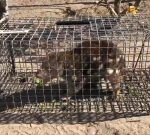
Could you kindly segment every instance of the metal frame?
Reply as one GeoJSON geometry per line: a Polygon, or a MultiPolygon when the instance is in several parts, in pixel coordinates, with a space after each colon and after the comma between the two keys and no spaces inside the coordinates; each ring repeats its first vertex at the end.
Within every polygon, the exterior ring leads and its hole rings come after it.
{"type": "Polygon", "coordinates": [[[10,19],[5,23],[1,25],[0,38],[1,48],[0,55],[1,53],[0,63],[1,83],[0,81],[1,93],[0,98],[1,111],[5,111],[27,113],[39,112],[54,113],[58,112],[74,113],[87,112],[107,114],[108,113],[133,112],[142,113],[149,112],[150,108],[149,97],[149,84],[150,80],[149,75],[150,55],[149,50],[149,31],[150,27],[149,22],[150,19],[148,15],[144,15],[128,16],[120,18],[106,17],[86,17],[80,16],[70,17],[66,20],[61,20],[54,18],[34,18],[14,19],[10,19]],[[92,92],[92,87],[86,97],[86,92],[80,91],[79,98],[72,99],[68,101],[60,101],[60,93],[64,88],[59,85],[54,87],[41,86],[37,87],[34,81],[34,75],[40,67],[42,58],[46,57],[47,54],[55,50],[64,51],[64,53],[71,48],[74,48],[77,44],[87,40],[91,41],[96,40],[98,41],[103,40],[110,40],[118,44],[117,47],[123,51],[123,56],[126,61],[126,81],[122,84],[123,94],[124,94],[121,100],[116,100],[114,101],[104,96],[95,94],[94,97],[90,96],[92,92]],[[54,92],[58,89],[57,93],[54,92]]]}

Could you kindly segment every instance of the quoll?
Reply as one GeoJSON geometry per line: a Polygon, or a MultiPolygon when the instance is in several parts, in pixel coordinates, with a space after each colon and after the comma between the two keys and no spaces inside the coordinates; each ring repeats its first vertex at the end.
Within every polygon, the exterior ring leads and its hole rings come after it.
{"type": "Polygon", "coordinates": [[[64,52],[54,52],[49,54],[43,61],[40,69],[36,72],[36,77],[41,79],[43,82],[45,84],[51,80],[55,78],[59,78],[60,77],[64,78],[64,79],[68,85],[68,90],[66,95],[61,98],[70,98],[81,90],[87,82],[91,81],[91,83],[93,83],[98,84],[102,78],[107,82],[109,81],[111,85],[112,89],[111,90],[113,93],[113,97],[116,99],[121,88],[121,83],[122,83],[124,79],[125,67],[125,59],[123,58],[123,54],[117,47],[117,45],[110,41],[102,40],[98,41],[84,41],[81,43],[77,44],[77,46],[71,50],[64,52]]]}

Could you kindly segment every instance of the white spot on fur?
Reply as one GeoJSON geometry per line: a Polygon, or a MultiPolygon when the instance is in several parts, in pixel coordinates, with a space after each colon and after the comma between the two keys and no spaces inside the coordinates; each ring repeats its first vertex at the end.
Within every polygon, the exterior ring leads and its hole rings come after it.
{"type": "Polygon", "coordinates": [[[47,83],[46,82],[45,86],[49,86],[51,84],[47,83]]]}
{"type": "Polygon", "coordinates": [[[102,88],[102,89],[106,89],[106,87],[107,87],[105,83],[103,83],[101,84],[102,88]]]}
{"type": "Polygon", "coordinates": [[[102,77],[101,82],[105,82],[104,77],[103,79],[102,77]]]}
{"type": "Polygon", "coordinates": [[[108,62],[111,63],[113,62],[113,59],[108,59],[108,62]]]}
{"type": "Polygon", "coordinates": [[[65,81],[65,79],[61,77],[59,77],[59,81],[61,82],[65,81]]]}
{"type": "Polygon", "coordinates": [[[119,55],[120,58],[122,58],[122,55],[119,55]]]}
{"type": "Polygon", "coordinates": [[[108,84],[111,82],[107,79],[106,82],[108,84]]]}
{"type": "Polygon", "coordinates": [[[75,82],[77,79],[77,77],[76,76],[72,76],[72,78],[75,82]]]}
{"type": "Polygon", "coordinates": [[[97,57],[97,60],[101,60],[101,58],[99,57],[97,57]]]}
{"type": "Polygon", "coordinates": [[[52,79],[52,83],[63,82],[65,80],[63,78],[59,77],[60,78],[56,78],[52,79]]]}
{"type": "Polygon", "coordinates": [[[117,75],[121,72],[120,71],[119,69],[116,69],[116,73],[117,75]]]}
{"type": "Polygon", "coordinates": [[[52,79],[52,83],[57,83],[58,79],[57,78],[53,78],[55,79],[52,79]]]}
{"type": "Polygon", "coordinates": [[[98,59],[95,57],[93,57],[93,61],[96,61],[98,59]]]}
{"type": "Polygon", "coordinates": [[[103,64],[100,64],[99,66],[99,70],[103,69],[103,64]]]}
{"type": "Polygon", "coordinates": [[[112,86],[110,82],[109,84],[109,88],[112,89],[112,86]]]}
{"type": "Polygon", "coordinates": [[[107,70],[108,75],[112,75],[114,71],[113,69],[109,68],[107,70]]]}
{"type": "Polygon", "coordinates": [[[120,61],[120,57],[116,59],[117,64],[119,61],[120,61]]]}

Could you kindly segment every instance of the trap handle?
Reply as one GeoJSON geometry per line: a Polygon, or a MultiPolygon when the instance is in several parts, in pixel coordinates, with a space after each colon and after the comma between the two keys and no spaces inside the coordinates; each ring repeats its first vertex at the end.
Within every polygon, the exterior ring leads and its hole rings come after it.
{"type": "Polygon", "coordinates": [[[88,20],[83,20],[81,21],[58,21],[57,20],[56,25],[90,25],[90,21],[88,20]]]}

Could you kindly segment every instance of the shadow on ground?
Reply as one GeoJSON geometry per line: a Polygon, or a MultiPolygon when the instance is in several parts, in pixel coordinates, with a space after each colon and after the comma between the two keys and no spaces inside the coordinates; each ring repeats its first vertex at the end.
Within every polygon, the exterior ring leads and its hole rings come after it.
{"type": "MultiPolygon", "coordinates": [[[[77,95],[77,97],[73,97],[71,101],[67,102],[60,102],[58,96],[59,95],[63,95],[66,91],[57,91],[59,90],[52,91],[45,87],[44,92],[41,86],[35,90],[27,90],[19,92],[14,93],[8,96],[4,96],[6,97],[0,101],[0,124],[19,123],[31,124],[34,123],[38,124],[45,123],[84,123],[104,121],[130,117],[149,115],[150,106],[147,100],[146,96],[140,96],[130,97],[130,95],[126,97],[120,101],[114,101],[110,98],[111,92],[110,95],[105,98],[105,93],[101,93],[97,90],[89,91],[80,91],[77,95]],[[82,99],[84,95],[84,100],[82,99]],[[101,97],[98,96],[101,95],[101,97]]],[[[58,86],[53,86],[53,89],[58,89],[58,86]]],[[[65,89],[65,85],[60,88],[65,89]]]]}

